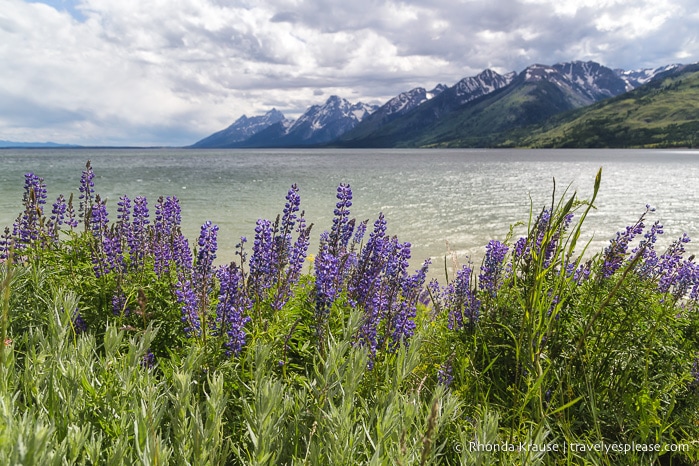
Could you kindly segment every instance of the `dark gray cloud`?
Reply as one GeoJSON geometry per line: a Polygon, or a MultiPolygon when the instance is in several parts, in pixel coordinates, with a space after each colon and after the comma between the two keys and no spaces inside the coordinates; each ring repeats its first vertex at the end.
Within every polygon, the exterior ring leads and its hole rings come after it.
{"type": "Polygon", "coordinates": [[[594,60],[608,66],[628,69],[699,61],[699,15],[692,0],[357,0],[348,3],[331,0],[182,0],[164,8],[154,2],[85,0],[0,0],[0,139],[37,140],[43,135],[61,142],[83,144],[187,144],[224,127],[243,114],[262,114],[274,106],[292,118],[327,95],[337,94],[353,100],[378,103],[412,87],[452,83],[490,67],[500,72],[520,71],[532,63],[552,63],[574,60],[594,60]]]}

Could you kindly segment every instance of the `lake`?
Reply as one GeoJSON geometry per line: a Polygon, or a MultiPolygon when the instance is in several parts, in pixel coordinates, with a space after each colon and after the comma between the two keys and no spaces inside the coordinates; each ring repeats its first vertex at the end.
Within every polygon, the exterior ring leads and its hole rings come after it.
{"type": "Polygon", "coordinates": [[[448,250],[455,252],[462,263],[470,257],[478,266],[489,239],[503,239],[512,224],[529,219],[530,201],[537,213],[543,205],[550,205],[554,178],[558,193],[577,191],[582,199],[590,198],[597,169],[603,167],[602,188],[585,230],[595,252],[604,247],[617,231],[634,222],[649,203],[658,209],[648,222],[659,220],[665,225],[665,244],[685,232],[699,238],[699,150],[596,150],[385,149],[338,150],[334,149],[212,150],[164,149],[6,149],[0,150],[0,226],[10,226],[20,211],[25,173],[32,172],[46,179],[50,205],[59,194],[77,193],[81,172],[89,158],[95,172],[95,191],[107,199],[111,219],[116,218],[116,201],[122,194],[147,196],[151,209],[159,195],[179,197],[183,210],[183,229],[192,242],[197,238],[200,225],[208,219],[219,225],[220,261],[233,260],[233,249],[241,236],[253,237],[255,221],[261,217],[274,219],[283,207],[290,184],[297,183],[308,222],[314,222],[312,252],[316,252],[318,234],[330,228],[337,184],[350,183],[354,194],[352,214],[359,220],[369,219],[370,227],[380,211],[386,215],[389,232],[413,244],[413,269],[427,257],[433,257],[432,275],[444,269],[444,257],[448,250]]]}

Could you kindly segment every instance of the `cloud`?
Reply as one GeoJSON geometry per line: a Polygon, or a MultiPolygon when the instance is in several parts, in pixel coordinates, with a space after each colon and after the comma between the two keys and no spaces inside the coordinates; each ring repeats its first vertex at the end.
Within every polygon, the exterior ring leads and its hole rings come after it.
{"type": "Polygon", "coordinates": [[[35,140],[51,138],[59,142],[89,144],[186,145],[224,127],[243,114],[262,114],[274,106],[293,118],[325,95],[335,94],[378,104],[399,93],[417,86],[430,87],[438,83],[450,84],[489,67],[501,72],[520,71],[529,64],[592,59],[611,67],[636,68],[699,60],[699,17],[691,0],[409,0],[356,0],[348,3],[331,0],[265,0],[228,2],[221,0],[142,1],[64,0],[0,0],[0,139],[35,140]]]}

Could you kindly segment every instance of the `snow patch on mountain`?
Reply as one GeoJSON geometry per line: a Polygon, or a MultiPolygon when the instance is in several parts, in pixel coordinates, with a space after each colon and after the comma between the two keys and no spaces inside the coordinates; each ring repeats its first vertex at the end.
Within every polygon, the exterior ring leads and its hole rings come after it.
{"type": "Polygon", "coordinates": [[[677,64],[671,64],[661,67],[632,70],[614,69],[615,73],[626,83],[626,90],[629,91],[634,89],[650,81],[659,74],[676,69],[683,65],[677,64]]]}

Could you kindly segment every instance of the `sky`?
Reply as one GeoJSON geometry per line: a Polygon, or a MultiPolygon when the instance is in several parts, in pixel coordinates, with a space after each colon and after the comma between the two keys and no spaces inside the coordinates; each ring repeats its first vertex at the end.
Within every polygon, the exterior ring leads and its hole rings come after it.
{"type": "Polygon", "coordinates": [[[520,72],[529,65],[592,60],[612,68],[636,69],[699,61],[699,10],[692,0],[185,0],[0,0],[0,140],[91,145],[184,146],[230,125],[241,116],[261,115],[275,107],[288,118],[296,118],[311,105],[320,104],[333,94],[355,103],[383,104],[393,96],[419,86],[429,89],[440,83],[450,86],[489,67],[499,73],[520,72]]]}

